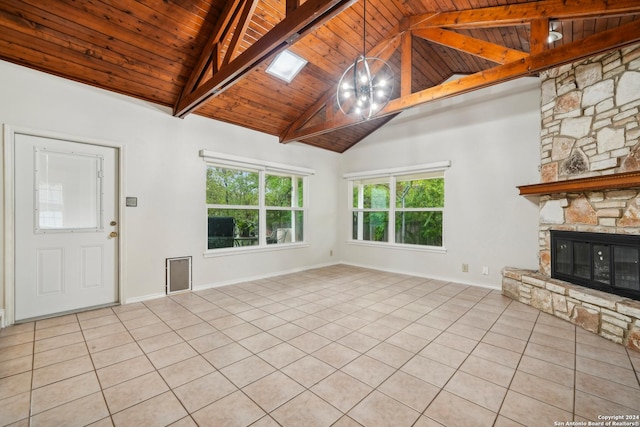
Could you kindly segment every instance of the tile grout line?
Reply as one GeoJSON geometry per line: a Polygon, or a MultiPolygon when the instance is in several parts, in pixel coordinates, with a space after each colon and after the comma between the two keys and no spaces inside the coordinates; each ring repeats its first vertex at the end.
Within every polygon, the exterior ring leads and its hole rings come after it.
{"type": "MultiPolygon", "coordinates": [[[[158,375],[167,386],[176,400],[186,412],[187,416],[183,417],[176,421],[176,422],[186,418],[190,419],[195,423],[193,415],[186,407],[180,398],[175,393],[174,389],[166,380],[154,363],[149,359],[146,351],[140,347],[140,349],[149,362],[154,368],[158,375]]],[[[214,370],[214,371],[219,373],[226,378],[223,373],[214,366],[210,361],[203,357],[197,349],[196,349],[171,326],[150,307],[143,303],[146,308],[150,311],[173,332],[180,337],[183,343],[187,344],[190,348],[194,350],[196,354],[204,359],[214,370]]],[[[189,313],[194,315],[204,322],[208,324],[207,322],[195,313],[192,312],[185,306],[176,301],[171,295],[167,295],[168,299],[186,309],[189,313]]],[[[189,381],[185,384],[196,380],[203,377],[202,376],[189,381]]],[[[221,399],[233,393],[230,393],[220,398],[221,399]]],[[[135,342],[139,345],[138,340],[134,338],[135,342]]],[[[154,350],[159,352],[160,349],[154,350]]],[[[154,398],[154,396],[146,400],[154,398]]],[[[214,329],[218,329],[214,327],[214,329]]],[[[157,336],[162,334],[158,334],[157,336]]],[[[197,410],[203,409],[201,408],[197,410]]]]}
{"type": "MultiPolygon", "coordinates": [[[[440,389],[440,390],[434,397],[427,407],[423,410],[422,415],[422,416],[426,416],[425,414],[429,407],[433,402],[440,394],[444,389],[454,375],[458,372],[459,372],[460,368],[469,357],[475,348],[482,342],[482,338],[483,338],[491,331],[491,327],[493,327],[502,316],[506,310],[512,303],[513,302],[509,302],[509,304],[503,308],[500,314],[497,318],[492,324],[490,328],[488,328],[481,338],[474,347],[468,354],[465,358],[463,362],[461,362],[461,363],[454,373],[446,382],[440,389]]],[[[494,420],[494,425],[497,420],[498,415],[499,416],[502,405],[501,403],[500,407],[496,413],[496,417],[494,420]]],[[[469,312],[472,308],[478,305],[481,300],[477,302],[465,312],[465,314],[469,312]]],[[[457,396],[473,404],[479,406],[483,407],[474,402],[472,402],[464,398],[465,397],[457,396]]],[[[507,393],[510,387],[506,387],[507,393]]],[[[505,392],[505,397],[503,398],[503,402],[506,397],[506,393],[505,392]]],[[[459,320],[462,316],[461,316],[457,319],[459,320]]],[[[448,328],[443,331],[444,333],[448,328]]],[[[487,296],[485,295],[486,296],[481,299],[483,299],[487,296]]],[[[440,336],[441,334],[437,335],[440,336]]],[[[475,375],[472,376],[476,377],[475,375]]],[[[435,337],[434,340],[435,342],[435,337]]],[[[516,369],[517,371],[517,366],[516,369]]],[[[515,371],[514,374],[515,376],[515,371]]],[[[484,408],[487,409],[489,408],[484,408]]]]}
{"type": "MultiPolygon", "coordinates": [[[[441,307],[468,289],[470,289],[471,288],[467,286],[463,289],[462,289],[455,294],[453,295],[449,295],[447,300],[434,307],[428,312],[423,315],[419,318],[409,324],[413,324],[417,322],[417,320],[429,314],[429,312],[433,311],[441,307]]],[[[444,283],[443,285],[436,289],[435,289],[421,297],[415,299],[411,302],[409,302],[403,305],[398,307],[393,311],[389,313],[382,313],[385,315],[380,318],[390,315],[394,312],[398,310],[403,308],[412,303],[417,299],[423,298],[424,297],[445,287],[447,283],[444,283]]],[[[486,292],[484,296],[476,301],[475,302],[472,306],[468,307],[458,318],[458,320],[463,316],[473,309],[475,307],[485,298],[489,295],[490,295],[492,291],[490,290],[486,292]]],[[[396,401],[398,401],[396,399],[391,396],[389,396],[385,393],[381,391],[378,390],[379,385],[376,387],[372,387],[372,390],[359,401],[355,404],[354,404],[352,408],[355,407],[364,400],[375,391],[377,390],[381,393],[390,398],[396,401]]],[[[441,333],[436,336],[433,340],[429,340],[429,342],[420,350],[414,354],[414,357],[421,351],[435,341],[435,339],[443,333],[446,332],[447,329],[441,331],[441,333]]],[[[394,372],[389,375],[389,376],[385,378],[381,384],[396,373],[400,371],[401,369],[408,361],[407,361],[398,368],[395,368],[394,372]]],[[[357,378],[353,377],[351,375],[347,373],[342,371],[342,368],[336,368],[336,372],[340,371],[347,375],[351,376],[351,377],[358,381],[361,381],[357,378]]],[[[505,306],[502,310],[499,316],[497,316],[496,321],[497,323],[497,321],[504,312],[508,306],[505,306]]],[[[422,414],[423,416],[424,411],[421,412],[416,421],[417,422],[422,414]]],[[[412,289],[420,285],[417,284],[412,287],[407,289],[412,289]]],[[[332,406],[330,402],[327,402],[319,396],[317,396],[321,399],[332,406]]],[[[310,386],[309,388],[305,388],[312,393],[313,393],[310,386]]],[[[325,380],[323,379],[314,384],[313,386],[317,385],[319,382],[325,380]]],[[[330,342],[332,343],[337,343],[337,339],[330,342]]],[[[366,351],[365,353],[360,353],[360,356],[365,355],[366,355],[366,351]]],[[[378,345],[383,342],[386,342],[386,339],[381,341],[378,345]]],[[[348,416],[347,413],[343,413],[343,416],[348,416]]],[[[406,406],[403,402],[398,402],[401,404],[405,406],[406,406]]],[[[307,313],[307,316],[312,315],[314,314],[307,313]]],[[[309,332],[313,332],[314,328],[313,330],[306,330],[309,332]]],[[[325,346],[315,351],[319,351],[322,348],[327,347],[325,346]]],[[[358,330],[351,331],[355,332],[363,328],[359,328],[358,330]]],[[[309,356],[314,357],[312,354],[308,354],[309,356]]],[[[396,331],[396,335],[399,332],[401,331],[396,331]]],[[[489,332],[490,328],[489,329],[485,334],[489,332]]],[[[360,309],[364,311],[365,308],[360,309]]],[[[445,387],[443,386],[440,391],[445,387]]],[[[383,302],[384,300],[380,301],[378,302],[383,302]]],[[[346,317],[348,315],[346,315],[342,317],[346,317]]],[[[292,323],[292,320],[288,322],[292,323]]],[[[437,396],[437,394],[434,398],[434,400],[437,396]]],[[[402,293],[403,292],[399,292],[398,294],[402,293]]],[[[409,359],[410,361],[413,357],[409,359]]],[[[338,408],[335,409],[337,409],[341,412],[338,408]]],[[[330,345],[330,343],[329,344],[326,345],[330,345]]],[[[333,322],[328,322],[331,323],[333,322]]],[[[267,332],[269,331],[264,331],[267,332]]],[[[412,409],[414,408],[409,408],[412,409]]]]}
{"type": "MultiPolygon", "coordinates": [[[[174,421],[176,422],[188,417],[193,420],[192,416],[182,402],[175,393],[173,387],[171,387],[155,365],[149,358],[147,353],[139,344],[139,340],[132,336],[132,337],[147,360],[153,366],[154,370],[168,388],[171,393],[184,410],[187,415],[186,417],[182,417],[178,420],[174,421]]],[[[163,323],[173,331],[175,332],[173,328],[169,325],[152,310],[143,302],[143,305],[157,317],[159,318],[162,323],[163,323]]],[[[150,397],[144,401],[152,399],[162,394],[161,394],[150,397]]],[[[134,406],[135,405],[122,409],[120,412],[124,411],[134,406]]],[[[129,329],[122,323],[123,326],[127,331],[130,335],[129,329]]],[[[111,410],[109,410],[113,422],[113,414],[111,414],[111,410]]],[[[137,405],[144,402],[143,401],[136,404],[137,405]]],[[[120,318],[118,315],[118,319],[122,322],[120,318]]],[[[183,341],[186,343],[186,340],[183,341]]],[[[139,376],[135,378],[139,378],[139,376]]],[[[115,425],[115,421],[113,424],[115,425]]]]}
{"type": "MultiPolygon", "coordinates": [[[[331,275],[332,279],[322,280],[317,277],[310,275],[299,278],[298,282],[293,282],[289,281],[289,276],[287,276],[287,281],[279,282],[275,281],[271,281],[267,284],[259,283],[254,284],[250,283],[245,286],[237,292],[227,293],[221,292],[219,296],[232,299],[229,303],[236,306],[233,312],[228,312],[223,307],[218,305],[211,300],[195,293],[192,293],[204,302],[214,305],[215,307],[210,310],[214,310],[220,309],[228,313],[229,316],[235,316],[242,320],[242,325],[251,325],[257,328],[258,332],[239,339],[235,339],[225,334],[224,330],[231,328],[233,326],[223,329],[217,328],[200,316],[201,312],[194,312],[190,310],[199,304],[195,301],[188,298],[173,299],[172,296],[169,296],[169,301],[167,301],[166,310],[164,305],[160,304],[153,306],[147,306],[143,301],[142,306],[149,314],[154,316],[158,324],[162,324],[169,329],[168,331],[145,337],[140,340],[132,336],[131,331],[151,325],[145,325],[129,330],[125,325],[123,321],[115,310],[111,309],[111,313],[118,319],[118,324],[122,326],[128,335],[136,344],[136,348],[144,355],[147,362],[153,367],[153,371],[159,375],[164,383],[172,393],[173,398],[178,401],[184,411],[186,412],[187,416],[181,417],[178,421],[189,419],[195,422],[192,416],[186,408],[182,401],[178,398],[173,387],[170,386],[167,379],[160,373],[160,369],[151,361],[148,355],[142,347],[141,341],[148,338],[158,337],[164,334],[171,332],[180,338],[180,342],[174,345],[186,344],[191,350],[195,352],[194,358],[199,357],[204,358],[205,361],[212,369],[234,385],[235,390],[231,393],[219,398],[213,402],[209,402],[206,406],[197,410],[200,410],[240,390],[244,396],[261,410],[264,414],[259,418],[250,423],[250,425],[268,420],[277,424],[282,425],[271,415],[278,409],[287,404],[302,394],[308,391],[319,399],[337,410],[340,415],[333,423],[338,423],[342,419],[346,417],[351,420],[357,420],[347,414],[358,406],[376,391],[377,391],[390,399],[419,413],[418,417],[412,424],[417,425],[423,416],[426,417],[425,413],[457,373],[461,371],[461,367],[469,358],[478,346],[488,335],[491,332],[507,338],[512,338],[519,341],[520,339],[502,332],[509,332],[504,330],[497,332],[492,331],[492,328],[507,316],[510,318],[518,318],[518,311],[512,312],[511,307],[515,307],[517,301],[511,301],[505,307],[500,304],[494,304],[487,298],[497,291],[493,290],[488,290],[480,297],[474,293],[469,293],[468,296],[463,294],[470,289],[476,289],[472,286],[466,285],[461,285],[462,289],[455,288],[456,292],[449,295],[451,292],[436,293],[439,291],[447,288],[448,283],[437,281],[438,287],[426,293],[418,292],[411,293],[411,290],[417,289],[426,283],[424,280],[418,283],[412,283],[409,287],[409,283],[403,284],[407,278],[403,277],[392,282],[389,280],[385,277],[379,280],[374,280],[372,275],[361,276],[355,275],[348,281],[336,281],[331,275]],[[482,316],[483,312],[491,313],[497,315],[495,319],[473,346],[469,351],[459,350],[467,353],[444,384],[442,385],[426,407],[421,411],[416,411],[413,407],[382,391],[380,387],[394,375],[398,373],[410,361],[419,355],[437,363],[442,363],[437,360],[429,357],[420,355],[420,353],[435,342],[440,337],[446,333],[471,339],[475,341],[478,334],[473,334],[474,338],[467,337],[458,332],[464,332],[464,330],[449,331],[455,325],[472,327],[474,323],[459,323],[466,315],[475,310],[477,311],[482,310],[478,315],[482,316]],[[344,337],[358,332],[376,341],[375,346],[368,348],[366,345],[364,350],[357,350],[348,346],[345,347],[356,352],[357,356],[353,359],[349,359],[350,361],[337,367],[333,364],[328,364],[332,369],[330,374],[316,381],[307,387],[294,378],[281,371],[283,369],[301,359],[299,358],[279,368],[270,363],[259,354],[283,343],[289,343],[289,339],[284,340],[272,334],[270,331],[278,327],[268,327],[268,329],[262,327],[252,323],[257,320],[271,316],[280,319],[285,322],[283,325],[295,325],[303,329],[305,334],[311,333],[319,335],[328,340],[328,343],[310,352],[301,349],[292,344],[289,344],[303,353],[303,357],[309,357],[327,363],[314,354],[332,344],[345,345],[338,342],[344,337]],[[255,357],[270,366],[274,371],[260,377],[241,387],[239,387],[218,369],[207,359],[191,344],[191,340],[199,337],[195,337],[189,340],[180,331],[201,324],[205,324],[213,328],[214,333],[220,333],[229,338],[231,342],[225,345],[235,344],[245,349],[249,352],[250,356],[246,357],[255,357]],[[344,412],[333,405],[328,401],[316,394],[311,389],[339,371],[340,372],[358,381],[362,382],[372,389],[362,397],[362,398],[352,405],[344,412]],[[244,389],[250,385],[277,372],[279,372],[287,378],[301,385],[303,391],[282,403],[277,407],[267,411],[248,395],[244,389]],[[456,301],[461,297],[460,303],[450,307],[452,315],[448,316],[446,311],[441,314],[445,317],[431,316],[435,320],[441,319],[444,322],[436,322],[439,326],[433,330],[439,330],[432,339],[420,338],[427,341],[422,347],[417,350],[406,350],[404,347],[388,342],[390,338],[402,332],[408,327],[412,325],[421,325],[426,327],[430,327],[428,323],[423,324],[417,322],[437,310],[447,310],[447,305],[456,301]],[[392,368],[391,373],[388,375],[374,387],[354,376],[344,371],[343,368],[363,356],[370,357],[383,364],[392,368]],[[283,311],[274,313],[262,310],[266,314],[261,317],[253,318],[250,321],[243,317],[237,315],[254,310],[260,310],[264,305],[252,305],[251,301],[257,301],[263,298],[273,302],[266,305],[277,304],[281,304],[287,307],[284,311],[293,310],[300,310],[305,316],[291,320],[287,320],[277,315],[283,311]],[[398,359],[395,356],[390,359],[386,358],[385,360],[392,361],[393,365],[388,365],[388,362],[377,358],[375,355],[367,354],[383,343],[411,352],[409,359],[400,364],[398,359]],[[251,345],[250,347],[245,347],[245,344],[241,344],[240,341],[244,340],[263,333],[271,337],[275,337],[280,341],[276,344],[263,348],[260,346],[251,345]],[[393,316],[409,323],[401,327],[397,325],[401,325],[405,322],[395,322],[391,318],[385,323],[379,323],[380,325],[389,327],[393,332],[388,336],[376,332],[375,327],[370,331],[375,337],[369,335],[369,331],[365,332],[359,332],[364,328],[369,327],[391,316],[393,316]],[[438,304],[434,307],[428,307],[428,311],[420,312],[413,309],[407,309],[406,307],[430,296],[438,295],[438,304]],[[192,316],[200,321],[195,324],[190,324],[184,319],[174,322],[176,326],[172,326],[168,321],[171,321],[171,315],[173,308],[173,303],[182,310],[184,310],[185,317],[192,316]],[[368,323],[361,326],[357,326],[357,330],[335,322],[350,316],[354,316],[368,323]],[[370,300],[371,304],[365,306],[361,306],[356,304],[352,307],[355,311],[346,310],[350,307],[346,304],[350,304],[354,301],[367,296],[365,295],[376,295],[370,300]],[[350,331],[345,335],[340,335],[337,330],[328,330],[326,335],[316,331],[327,325],[336,325],[350,331]],[[307,318],[311,319],[316,317],[326,323],[320,326],[314,326],[313,322],[307,322],[307,326],[303,327],[293,322],[307,318]],[[363,317],[356,316],[355,313],[363,312],[364,315],[368,309],[378,312],[381,316],[369,321],[363,317]],[[326,302],[332,299],[336,302],[334,306],[322,304],[318,304],[324,307],[321,310],[313,311],[316,307],[311,306],[310,304],[317,304],[321,301],[326,302]],[[393,314],[401,312],[399,310],[407,310],[417,314],[422,314],[417,319],[411,319],[411,313],[406,313],[407,318],[393,314]],[[338,310],[334,313],[327,311],[324,316],[317,315],[322,311],[332,310],[335,305],[344,305],[344,310],[338,310]],[[306,291],[295,292],[295,287],[296,283],[302,286],[306,291]],[[352,293],[346,292],[346,285],[353,286],[352,293]],[[342,294],[349,293],[348,299],[338,297],[342,294]],[[457,310],[457,306],[464,307],[464,311],[460,312],[457,310]],[[382,311],[370,308],[378,304],[382,304],[377,308],[382,311]],[[445,324],[445,320],[448,325],[440,331],[440,327],[445,324]],[[482,305],[487,305],[486,310],[478,307],[482,305]],[[300,307],[307,306],[308,310],[301,310],[300,307]],[[497,307],[502,308],[498,314],[495,308],[497,307]],[[395,299],[391,305],[386,302],[393,299],[395,299]],[[260,350],[255,352],[251,348],[256,348],[260,350]],[[453,313],[457,316],[455,320],[450,319],[454,317],[453,313]],[[371,283],[367,283],[365,279],[370,279],[371,283]],[[387,311],[390,307],[394,307],[392,311],[387,311]],[[447,298],[441,302],[440,297],[447,298]],[[290,306],[286,303],[287,301],[294,305],[290,306]],[[277,296],[277,299],[272,299],[273,296],[277,296]],[[482,303],[486,300],[487,304],[482,303]],[[243,309],[238,311],[239,307],[243,309]],[[312,295],[316,298],[311,298],[312,295]],[[339,314],[339,317],[334,317],[339,314]],[[404,300],[405,297],[409,299],[404,300]],[[247,306],[246,309],[243,305],[247,306]],[[306,283],[308,280],[309,284],[306,283]]],[[[536,339],[536,343],[530,341],[536,332],[536,328],[540,325],[540,329],[537,333],[546,335],[548,330],[550,333],[553,326],[547,319],[546,315],[541,312],[537,312],[531,329],[528,333],[527,339],[523,340],[525,343],[524,347],[519,356],[509,383],[506,387],[506,391],[504,396],[496,413],[496,418],[494,418],[493,424],[497,423],[506,400],[506,394],[510,391],[516,375],[520,366],[524,368],[523,359],[528,345],[535,344],[540,346],[545,349],[554,350],[559,350],[561,342],[555,345],[554,341],[544,340],[539,345],[540,339],[536,339]],[[543,330],[542,326],[546,327],[543,330]]],[[[96,367],[94,358],[95,354],[89,351],[89,343],[87,340],[87,335],[88,331],[94,328],[98,328],[105,325],[92,326],[101,322],[91,322],[92,327],[85,329],[82,326],[82,321],[78,315],[74,313],[74,322],[78,325],[82,338],[84,346],[87,351],[90,358],[94,374],[96,376],[104,404],[108,412],[109,419],[114,424],[113,415],[109,409],[106,399],[102,382],[98,376],[98,371],[96,367]]],[[[31,422],[32,418],[37,414],[33,415],[33,396],[34,390],[33,388],[35,376],[35,368],[36,348],[38,332],[35,321],[31,333],[32,340],[31,345],[31,374],[30,381],[28,421],[31,422]]],[[[573,375],[572,406],[573,419],[576,420],[577,398],[577,379],[578,347],[579,331],[575,325],[572,325],[573,347],[574,351],[573,358],[573,375]]],[[[625,349],[630,369],[634,374],[639,387],[640,385],[640,380],[638,376],[638,368],[633,364],[632,355],[625,349]]],[[[590,360],[601,363],[608,363],[601,359],[604,354],[596,356],[596,353],[588,353],[580,357],[585,357],[590,360]]],[[[490,342],[486,342],[487,345],[496,346],[496,348],[508,350],[513,347],[507,340],[505,343],[499,341],[497,345],[490,342]]],[[[442,343],[436,343],[457,351],[459,349],[452,346],[452,341],[449,339],[442,343]]],[[[550,404],[535,397],[525,394],[526,397],[544,404],[557,408],[554,404],[550,404]]],[[[598,347],[595,343],[592,346],[591,342],[583,344],[594,348],[594,350],[600,349],[603,353],[606,349],[602,346],[598,347]]],[[[529,356],[539,361],[555,365],[556,363],[538,357],[534,356],[529,356]]],[[[120,412],[157,397],[157,395],[146,399],[124,409],[120,412]]],[[[614,366],[624,368],[621,364],[623,360],[616,357],[614,366]]],[[[455,395],[466,401],[483,408],[486,409],[483,405],[468,400],[453,393],[455,395]]],[[[39,414],[61,406],[71,402],[67,402],[39,412],[39,414]]],[[[247,358],[243,358],[230,363],[226,366],[231,366],[247,358]]],[[[474,377],[482,379],[496,385],[493,381],[483,379],[482,377],[478,377],[474,374],[468,374],[474,377]]],[[[187,384],[203,377],[203,374],[194,379],[191,379],[184,384],[187,384]]],[[[566,335],[556,336],[548,334],[563,341],[566,335]]],[[[68,323],[62,323],[58,325],[53,324],[47,327],[56,327],[65,325],[68,323]]],[[[111,349],[120,347],[121,345],[114,346],[100,351],[107,351],[111,349]]],[[[598,379],[603,371],[599,371],[593,376],[598,379]]],[[[602,398],[595,394],[594,396],[609,402],[609,398],[602,398]]],[[[471,322],[475,319],[472,315],[466,322],[471,322]]],[[[154,349],[155,352],[171,346],[154,349]]],[[[554,381],[541,376],[542,380],[554,381]]],[[[64,333],[64,335],[70,335],[72,332],[64,333]]],[[[189,334],[199,332],[194,330],[193,332],[189,332],[189,334]]],[[[54,334],[51,338],[60,336],[54,334]]],[[[64,344],[62,348],[66,346],[72,344],[64,344]]],[[[481,358],[490,362],[492,360],[481,358]]],[[[506,416],[504,420],[511,419],[506,416]]],[[[85,320],[90,320],[94,318],[82,319],[85,320]]],[[[613,383],[618,384],[618,381],[613,381],[613,383]]],[[[593,395],[587,390],[588,395],[593,395]]],[[[414,377],[412,374],[406,373],[408,375],[414,377]]],[[[140,377],[140,375],[136,375],[134,378],[140,377]]],[[[260,304],[264,303],[264,301],[259,301],[260,304]]],[[[388,279],[395,279],[394,277],[390,277],[388,279]]],[[[55,362],[55,364],[66,362],[55,362]]],[[[105,366],[112,366],[113,363],[105,366]]],[[[564,366],[564,363],[557,366],[564,366]]],[[[601,369],[606,369],[604,365],[601,369]]],[[[431,384],[427,380],[426,384],[431,384]]],[[[209,309],[203,312],[209,312],[209,309]]],[[[560,351],[563,353],[569,351],[560,351]]],[[[79,398],[71,401],[72,402],[79,399],[79,398]]],[[[370,315],[368,318],[373,319],[370,315]]],[[[74,377],[81,374],[73,375],[74,377]]],[[[355,325],[355,322],[350,325],[355,325]]],[[[82,398],[87,397],[82,395],[82,398]]],[[[106,420],[106,417],[101,419],[106,420]]],[[[182,317],[177,315],[175,317],[182,317]]],[[[41,339],[48,339],[46,337],[41,339]]],[[[249,317],[253,316],[252,313],[249,317]]],[[[518,394],[515,390],[514,393],[518,394]]],[[[183,360],[189,360],[189,358],[183,360]]],[[[180,363],[180,361],[174,363],[180,363]]],[[[57,382],[64,380],[58,380],[57,382]]],[[[121,363],[121,361],[116,363],[121,363]]],[[[172,364],[166,366],[171,366],[172,364]]]]}
{"type": "MultiPolygon", "coordinates": [[[[96,368],[93,356],[89,348],[84,330],[78,318],[79,325],[81,333],[83,337],[83,341],[87,350],[87,352],[90,358],[93,369],[94,374],[100,388],[100,392],[106,408],[109,414],[108,416],[114,426],[115,424],[113,419],[113,415],[108,405],[102,384],[98,375],[98,371],[96,368]]],[[[115,315],[119,322],[121,321],[115,312],[112,311],[113,315],[115,315]]]]}
{"type": "MultiPolygon", "coordinates": [[[[332,404],[320,396],[319,396],[312,391],[311,388],[323,381],[330,376],[336,373],[337,372],[342,372],[346,375],[348,375],[356,380],[360,382],[363,382],[359,379],[354,377],[347,373],[342,371],[342,368],[335,368],[334,366],[330,365],[328,366],[332,366],[335,370],[334,372],[323,378],[319,380],[315,383],[308,387],[304,385],[299,383],[296,379],[292,378],[285,373],[281,371],[282,368],[279,369],[271,365],[274,368],[279,372],[281,372],[281,373],[302,386],[305,390],[311,393],[340,412],[343,415],[336,421],[337,423],[341,417],[348,416],[346,411],[344,412],[338,408],[337,408],[332,404]]],[[[359,404],[366,399],[366,397],[373,393],[373,392],[377,390],[377,387],[371,387],[373,389],[368,393],[363,397],[363,398],[353,405],[351,409],[355,407],[359,404]]],[[[338,340],[333,340],[333,341],[318,349],[313,352],[314,353],[324,348],[332,343],[337,343],[338,340]]],[[[286,402],[282,403],[278,408],[283,406],[290,401],[301,394],[301,393],[295,396],[294,396],[286,402]]],[[[302,351],[308,355],[306,356],[312,357],[317,360],[318,360],[312,353],[308,353],[303,350],[299,349],[302,351]]],[[[399,370],[399,368],[398,368],[383,381],[384,382],[385,381],[399,370]]],[[[301,317],[303,318],[309,316],[314,316],[315,313],[306,313],[306,316],[301,317]]],[[[294,323],[296,319],[290,321],[280,318],[283,320],[287,321],[289,324],[294,323]]],[[[249,349],[246,350],[248,350],[256,356],[263,360],[259,355],[254,353],[249,349]]],[[[404,305],[399,307],[393,311],[395,311],[411,303],[408,303],[404,305]]],[[[307,330],[307,333],[312,332],[317,328],[310,330],[303,328],[303,329],[307,330]]],[[[352,330],[351,333],[356,332],[363,328],[364,326],[356,330],[352,330]]],[[[275,408],[271,411],[266,414],[270,416],[269,414],[274,411],[278,409],[276,408],[275,408]]],[[[261,377],[261,378],[249,384],[249,385],[254,383],[265,377],[261,377]]],[[[361,355],[359,357],[363,356],[366,353],[357,352],[361,355]]],[[[341,318],[347,317],[349,315],[342,313],[344,314],[341,318]]],[[[336,321],[328,321],[327,325],[328,324],[331,324],[336,321]]],[[[296,362],[294,361],[289,364],[284,366],[283,368],[290,365],[291,364],[296,362]]],[[[444,285],[439,288],[433,291],[433,292],[444,287],[444,285]]],[[[358,311],[364,310],[366,308],[362,308],[358,311]]],[[[382,340],[378,345],[383,342],[386,340],[382,340]]],[[[414,285],[411,289],[415,287],[419,285],[414,285]]],[[[309,292],[311,293],[306,294],[315,293],[317,294],[317,292],[309,292]]],[[[276,312],[274,315],[278,317],[276,312]]],[[[264,331],[262,332],[268,333],[268,331],[264,331]]],[[[395,399],[390,396],[387,397],[389,397],[395,400],[395,399]]],[[[355,297],[350,299],[351,300],[355,299],[355,297]]],[[[398,402],[403,405],[405,405],[401,402],[398,402]]],[[[448,299],[450,300],[453,296],[448,299]]],[[[438,306],[433,309],[440,307],[438,306]]],[[[384,316],[391,314],[389,313],[384,316]]],[[[242,344],[237,343],[241,346],[242,344]]],[[[248,397],[253,401],[249,396],[246,397],[248,397]]],[[[370,387],[368,384],[366,384],[366,385],[370,387]]],[[[461,290],[461,292],[463,291],[465,290],[461,290]]],[[[238,342],[236,341],[234,340],[234,342],[238,342]]],[[[242,389],[238,390],[242,391],[242,389]]],[[[414,322],[411,323],[415,323],[415,320],[414,322]]],[[[398,330],[396,333],[399,332],[398,330]]],[[[274,335],[269,334],[272,336],[274,335]]],[[[237,360],[236,362],[233,363],[237,363],[237,360]]],[[[253,402],[256,403],[257,405],[257,402],[253,402]]],[[[426,343],[425,348],[427,344],[426,343]]],[[[384,286],[387,287],[389,286],[384,286]]],[[[371,304],[374,305],[376,304],[371,304]]],[[[290,307],[293,308],[295,307],[290,307]]],[[[288,310],[283,310],[286,311],[288,310]]],[[[383,314],[385,313],[380,313],[383,314]]],[[[322,319],[325,320],[327,319],[322,319]]],[[[262,407],[261,408],[264,410],[262,407]]]]}
{"type": "MultiPolygon", "coordinates": [[[[197,354],[199,356],[206,360],[206,362],[212,366],[212,368],[224,378],[232,384],[237,390],[234,391],[214,401],[209,403],[205,407],[221,400],[237,392],[240,392],[247,398],[262,410],[265,414],[266,415],[264,415],[254,422],[251,424],[254,424],[259,421],[265,417],[269,417],[269,418],[273,419],[270,414],[278,408],[274,408],[274,409],[270,411],[266,411],[262,406],[248,395],[243,389],[248,386],[272,374],[273,372],[257,379],[242,387],[240,387],[237,385],[221,371],[221,369],[216,368],[210,361],[203,357],[203,355],[196,349],[186,340],[183,341],[188,344],[197,354]]],[[[263,361],[276,370],[275,372],[280,372],[280,370],[263,359],[257,354],[255,353],[251,350],[243,346],[237,340],[230,337],[228,338],[232,339],[232,343],[226,344],[228,345],[234,343],[235,343],[241,346],[246,349],[254,356],[259,358],[259,359],[263,361]]],[[[188,307],[185,306],[174,300],[177,304],[179,304],[186,309],[192,314],[196,315],[198,317],[204,322],[208,324],[208,322],[203,319],[195,313],[191,312],[188,307]]],[[[182,402],[176,395],[176,398],[183,406],[188,415],[191,419],[193,419],[192,415],[182,403],[182,402]]],[[[246,358],[241,359],[237,360],[232,363],[228,365],[223,367],[224,368],[225,368],[253,356],[247,356],[246,358]]],[[[295,398],[297,395],[278,406],[278,407],[282,406],[287,403],[291,400],[295,398]]],[[[177,333],[176,330],[171,327],[172,326],[167,325],[171,330],[177,333]]],[[[224,330],[220,330],[214,327],[218,332],[220,332],[224,334],[224,330]]],[[[250,337],[244,337],[247,338],[257,335],[258,333],[254,334],[249,336],[250,337]]],[[[260,328],[262,332],[268,333],[269,332],[263,330],[260,328]]],[[[195,379],[190,381],[191,382],[196,380],[202,377],[199,377],[195,379]]],[[[248,321],[243,321],[247,324],[251,323],[248,321]]],[[[169,387],[171,390],[173,393],[173,388],[169,387]]],[[[202,409],[205,409],[201,407],[198,411],[202,409]]],[[[214,303],[213,303],[211,304],[218,305],[214,303]]],[[[247,311],[252,309],[247,309],[249,310],[244,310],[247,311]]],[[[283,375],[287,375],[285,374],[283,373],[283,375]]],[[[197,412],[196,410],[194,413],[197,412]]]]}
{"type": "MultiPolygon", "coordinates": [[[[510,381],[506,388],[507,390],[499,408],[498,413],[498,417],[506,400],[507,393],[511,390],[511,386],[516,375],[524,354],[532,336],[538,321],[540,317],[540,312],[538,312],[532,328],[527,339],[525,346],[521,354],[510,381]]],[[[497,416],[495,421],[494,419],[494,426],[498,419],[497,416]]],[[[513,300],[509,305],[514,303],[517,301],[513,300]]],[[[506,415],[505,418],[510,419],[506,415]]],[[[513,420],[511,421],[518,422],[513,420]]]]}

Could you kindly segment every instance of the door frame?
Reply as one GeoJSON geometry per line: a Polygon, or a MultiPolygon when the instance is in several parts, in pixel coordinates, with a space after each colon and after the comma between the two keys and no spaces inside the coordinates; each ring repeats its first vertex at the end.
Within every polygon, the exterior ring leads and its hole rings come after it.
{"type": "Polygon", "coordinates": [[[51,131],[46,131],[23,127],[3,124],[3,158],[4,174],[3,178],[4,204],[4,242],[3,246],[4,252],[3,260],[4,268],[4,296],[5,314],[3,318],[5,324],[0,327],[11,325],[15,322],[15,169],[14,165],[15,157],[15,135],[20,134],[55,139],[71,142],[113,148],[117,151],[115,158],[118,170],[118,183],[116,187],[117,209],[119,221],[117,246],[118,252],[116,259],[117,271],[116,277],[118,297],[116,303],[122,303],[124,292],[124,278],[125,264],[123,254],[125,235],[125,229],[124,189],[124,181],[125,147],[121,144],[92,138],[82,137],[51,131]]]}

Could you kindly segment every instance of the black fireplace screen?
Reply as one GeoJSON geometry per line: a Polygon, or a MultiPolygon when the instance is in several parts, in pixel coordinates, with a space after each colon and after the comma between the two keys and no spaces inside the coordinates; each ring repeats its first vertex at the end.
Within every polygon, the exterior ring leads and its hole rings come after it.
{"type": "Polygon", "coordinates": [[[640,301],[640,236],[614,234],[561,231],[551,230],[551,237],[552,277],[573,283],[635,299],[640,301]]]}

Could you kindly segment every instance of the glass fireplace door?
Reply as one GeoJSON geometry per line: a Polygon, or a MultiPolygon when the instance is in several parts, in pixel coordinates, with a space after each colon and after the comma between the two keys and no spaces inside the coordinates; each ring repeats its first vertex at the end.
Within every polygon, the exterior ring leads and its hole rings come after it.
{"type": "Polygon", "coordinates": [[[637,248],[621,246],[616,246],[614,249],[615,284],[618,287],[631,290],[640,291],[639,256],[639,251],[637,248]]]}
{"type": "Polygon", "coordinates": [[[551,263],[552,277],[603,291],[640,300],[640,235],[625,235],[609,233],[597,233],[551,230],[551,263]]]}
{"type": "Polygon", "coordinates": [[[598,282],[609,285],[611,284],[610,269],[610,257],[611,253],[609,245],[593,245],[593,279],[598,282]]]}

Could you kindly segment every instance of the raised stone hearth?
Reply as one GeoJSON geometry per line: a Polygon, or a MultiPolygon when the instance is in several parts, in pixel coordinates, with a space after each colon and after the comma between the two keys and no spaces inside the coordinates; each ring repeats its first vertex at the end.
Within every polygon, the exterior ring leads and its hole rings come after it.
{"type": "Polygon", "coordinates": [[[502,293],[506,296],[577,325],[585,329],[636,351],[640,351],[640,302],[615,295],[591,289],[554,279],[534,271],[511,268],[503,268],[502,293]]]}

